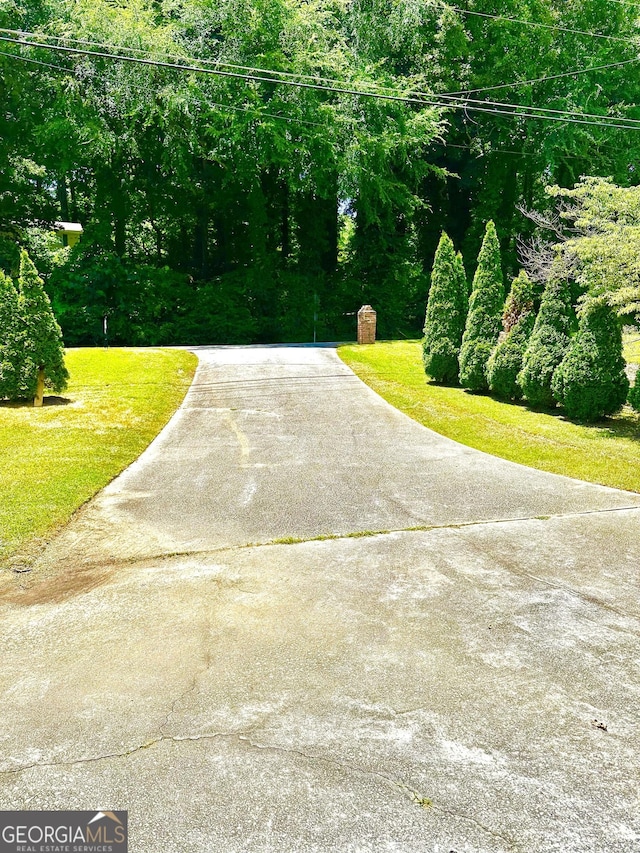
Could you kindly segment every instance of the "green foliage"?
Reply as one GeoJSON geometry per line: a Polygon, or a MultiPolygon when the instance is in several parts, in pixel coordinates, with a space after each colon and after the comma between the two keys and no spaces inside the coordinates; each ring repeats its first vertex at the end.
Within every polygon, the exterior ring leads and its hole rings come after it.
{"type": "MultiPolygon", "coordinates": [[[[45,282],[69,342],[102,341],[102,319],[106,315],[116,341],[135,343],[204,339],[299,339],[310,334],[309,303],[316,302],[324,336],[344,335],[349,315],[367,301],[376,307],[382,336],[408,327],[417,332],[424,318],[425,271],[444,229],[474,259],[488,219],[499,225],[504,271],[516,272],[516,235],[532,230],[516,207],[544,208],[546,181],[568,186],[589,170],[625,183],[635,179],[640,137],[632,131],[470,112],[442,111],[415,100],[409,104],[268,83],[179,72],[24,47],[26,63],[3,55],[15,46],[0,47],[0,231],[27,248],[45,282]],[[47,235],[56,219],[83,223],[83,242],[96,244],[101,252],[56,252],[47,235]],[[69,270],[66,282],[58,276],[60,263],[69,270]]],[[[518,0],[518,16],[559,27],[542,29],[462,13],[453,6],[409,0],[368,0],[364,2],[279,0],[171,1],[41,0],[0,4],[0,24],[14,30],[35,30],[43,36],[122,45],[151,60],[175,56],[238,66],[258,66],[305,81],[310,77],[341,81],[342,88],[438,94],[495,85],[497,81],[546,78],[518,88],[518,102],[624,118],[635,116],[635,80],[626,67],[611,67],[594,88],[591,74],[566,76],[570,69],[633,59],[636,18],[632,4],[610,2],[560,3],[556,0],[518,0]],[[586,40],[561,28],[614,34],[618,40],[586,40]]],[[[615,287],[622,311],[639,304],[632,241],[621,241],[609,260],[626,257],[615,287]]],[[[0,244],[0,267],[15,277],[18,261],[0,244]]],[[[606,243],[580,246],[591,258],[609,250],[606,243]]],[[[498,12],[490,0],[474,0],[475,11],[498,12]]]]}
{"type": "MultiPolygon", "coordinates": [[[[5,347],[5,358],[11,362],[12,371],[3,371],[5,396],[12,400],[33,398],[36,393],[39,370],[44,371],[45,384],[54,391],[63,391],[67,386],[68,374],[64,362],[64,350],[60,328],[54,316],[49,298],[45,292],[43,283],[26,251],[22,250],[20,260],[17,307],[15,321],[8,328],[8,334],[3,335],[5,347]]],[[[5,293],[11,302],[11,288],[5,286],[5,293]]]]}
{"type": "Polygon", "coordinates": [[[484,241],[478,259],[478,264],[474,278],[468,313],[460,353],[460,370],[459,375],[461,386],[474,391],[488,391],[486,371],[487,362],[500,334],[502,313],[504,298],[504,289],[499,244],[494,223],[490,220],[486,226],[484,241]]]}
{"type": "Polygon", "coordinates": [[[553,276],[547,283],[533,330],[524,354],[522,369],[516,380],[530,405],[536,407],[554,407],[557,401],[552,393],[552,381],[554,372],[562,360],[569,346],[571,334],[575,326],[575,314],[572,307],[570,282],[553,276]]]}
{"type": "Polygon", "coordinates": [[[19,362],[21,343],[18,336],[19,332],[19,297],[11,279],[0,270],[0,399],[15,396],[18,385],[17,369],[19,362]]]}
{"type": "Polygon", "coordinates": [[[628,401],[631,406],[635,411],[640,412],[640,382],[639,378],[640,374],[640,370],[636,375],[635,381],[632,387],[630,387],[628,395],[628,401]]]}
{"type": "Polygon", "coordinates": [[[435,255],[431,277],[431,284],[425,318],[423,345],[423,360],[425,371],[434,381],[449,383],[457,381],[458,372],[458,358],[465,324],[468,305],[468,287],[461,256],[456,256],[453,244],[447,234],[443,232],[435,255]]]}
{"type": "Polygon", "coordinates": [[[621,187],[604,178],[584,177],[571,190],[554,186],[547,189],[548,194],[562,202],[561,217],[569,222],[573,229],[572,236],[557,248],[560,254],[584,289],[594,296],[605,295],[617,309],[620,315],[634,319],[640,318],[640,187],[621,187]]]}
{"type": "Polygon", "coordinates": [[[0,232],[0,270],[4,271],[8,276],[16,276],[19,268],[20,251],[17,240],[17,233],[10,231],[0,232]]]}
{"type": "Polygon", "coordinates": [[[490,358],[487,367],[487,376],[490,389],[496,396],[506,400],[519,400],[522,396],[522,390],[517,380],[523,365],[524,353],[533,330],[535,320],[534,299],[535,294],[534,287],[525,271],[521,271],[512,284],[511,290],[506,302],[503,317],[504,339],[500,341],[490,358]]]}
{"type": "Polygon", "coordinates": [[[625,362],[622,355],[622,342],[621,323],[604,297],[587,299],[580,310],[578,331],[561,363],[554,373],[552,384],[552,391],[555,397],[563,406],[570,417],[585,421],[596,420],[606,415],[611,415],[620,410],[626,399],[629,388],[629,383],[625,373],[625,362]]]}

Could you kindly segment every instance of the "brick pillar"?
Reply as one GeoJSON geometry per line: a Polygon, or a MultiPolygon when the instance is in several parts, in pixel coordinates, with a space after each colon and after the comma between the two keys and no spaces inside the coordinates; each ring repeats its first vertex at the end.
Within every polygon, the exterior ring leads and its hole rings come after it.
{"type": "Polygon", "coordinates": [[[369,304],[361,307],[357,314],[357,340],[358,344],[371,344],[375,343],[376,331],[376,319],[377,315],[375,310],[369,304]]]}

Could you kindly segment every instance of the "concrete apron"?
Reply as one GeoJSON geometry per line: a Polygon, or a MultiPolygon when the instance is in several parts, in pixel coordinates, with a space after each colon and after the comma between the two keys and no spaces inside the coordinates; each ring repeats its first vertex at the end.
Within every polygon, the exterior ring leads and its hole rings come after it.
{"type": "Polygon", "coordinates": [[[132,851],[446,851],[635,852],[640,844],[638,802],[639,632],[640,496],[536,472],[462,447],[422,428],[373,395],[328,349],[251,347],[201,349],[197,378],[176,418],[140,459],[87,507],[41,556],[29,588],[4,594],[1,634],[0,808],[128,808],[132,851]]]}

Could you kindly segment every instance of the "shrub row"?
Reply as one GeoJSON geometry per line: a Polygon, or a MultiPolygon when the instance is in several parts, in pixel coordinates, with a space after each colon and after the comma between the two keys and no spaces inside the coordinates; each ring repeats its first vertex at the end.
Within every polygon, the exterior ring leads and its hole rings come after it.
{"type": "Polygon", "coordinates": [[[501,399],[514,401],[524,398],[533,407],[552,408],[560,404],[570,417],[585,421],[594,420],[618,412],[627,398],[633,407],[640,412],[640,382],[630,390],[622,354],[621,323],[605,297],[586,296],[582,301],[578,313],[574,310],[571,283],[552,273],[544,290],[536,313],[536,289],[523,270],[514,281],[505,303],[499,244],[493,222],[488,222],[467,307],[467,288],[462,259],[447,235],[443,234],[435,256],[424,327],[423,360],[426,373],[436,382],[459,383],[468,390],[480,392],[490,391],[501,399]]]}

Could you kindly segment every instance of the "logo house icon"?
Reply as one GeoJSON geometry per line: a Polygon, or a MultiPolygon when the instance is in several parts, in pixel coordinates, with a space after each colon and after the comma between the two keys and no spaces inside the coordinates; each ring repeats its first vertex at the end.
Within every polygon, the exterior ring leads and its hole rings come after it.
{"type": "Polygon", "coordinates": [[[111,811],[98,811],[94,817],[89,821],[89,824],[92,824],[106,817],[118,824],[122,826],[122,821],[111,811]]]}
{"type": "MultiPolygon", "coordinates": [[[[119,845],[124,843],[126,845],[127,837],[126,826],[114,811],[98,811],[88,822],[86,828],[86,841],[104,845],[115,844],[119,845]]],[[[127,850],[126,846],[122,849],[127,850]]]]}

